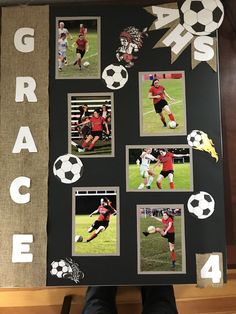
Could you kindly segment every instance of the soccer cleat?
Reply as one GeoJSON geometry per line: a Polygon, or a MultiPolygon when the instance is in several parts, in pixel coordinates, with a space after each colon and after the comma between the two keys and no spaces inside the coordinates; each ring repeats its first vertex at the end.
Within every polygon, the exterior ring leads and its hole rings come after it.
{"type": "Polygon", "coordinates": [[[61,66],[60,68],[59,66],[58,71],[61,72],[62,70],[61,66]]]}
{"type": "Polygon", "coordinates": [[[167,123],[165,122],[163,122],[163,127],[162,125],[163,128],[167,127],[167,123]]]}
{"type": "Polygon", "coordinates": [[[145,189],[151,189],[150,185],[145,187],[147,188],[145,189]]]}
{"type": "Polygon", "coordinates": [[[143,232],[144,236],[146,236],[146,237],[150,234],[146,231],[143,232]]]}
{"type": "Polygon", "coordinates": [[[176,267],[175,261],[172,261],[171,269],[174,270],[176,267]]]}

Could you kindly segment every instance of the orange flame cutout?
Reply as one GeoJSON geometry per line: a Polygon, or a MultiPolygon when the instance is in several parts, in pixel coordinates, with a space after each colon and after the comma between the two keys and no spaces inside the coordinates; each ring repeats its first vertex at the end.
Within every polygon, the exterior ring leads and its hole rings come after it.
{"type": "Polygon", "coordinates": [[[201,151],[205,151],[209,153],[210,153],[211,156],[216,159],[216,162],[218,162],[219,158],[217,153],[214,147],[214,144],[212,140],[208,138],[208,135],[202,131],[200,132],[202,133],[201,135],[203,140],[203,144],[202,144],[197,147],[193,147],[196,149],[201,151]]]}

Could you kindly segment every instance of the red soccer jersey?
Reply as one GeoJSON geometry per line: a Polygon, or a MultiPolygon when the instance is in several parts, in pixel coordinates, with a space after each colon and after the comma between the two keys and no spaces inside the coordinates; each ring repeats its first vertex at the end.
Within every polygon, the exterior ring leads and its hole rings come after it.
{"type": "Polygon", "coordinates": [[[95,118],[97,117],[92,117],[91,116],[90,121],[92,125],[92,131],[101,131],[103,130],[102,126],[105,120],[104,118],[99,116],[100,117],[95,118]]]}
{"type": "Polygon", "coordinates": [[[172,152],[167,152],[165,156],[159,155],[158,159],[159,159],[162,164],[162,171],[166,171],[173,170],[173,163],[172,159],[174,155],[172,152]]]}
{"type": "Polygon", "coordinates": [[[86,47],[87,41],[86,39],[77,39],[76,44],[77,44],[77,48],[80,50],[84,51],[86,47]]]}
{"type": "Polygon", "coordinates": [[[112,212],[109,207],[107,208],[102,205],[101,204],[98,208],[98,211],[99,215],[97,220],[100,221],[108,221],[110,220],[110,216],[112,212]]]}
{"type": "Polygon", "coordinates": [[[170,229],[169,228],[168,233],[173,233],[175,231],[174,228],[173,220],[170,216],[166,221],[163,217],[162,220],[162,221],[164,228],[164,230],[166,230],[170,222],[171,224],[172,222],[172,225],[170,229]]]}
{"type": "Polygon", "coordinates": [[[150,87],[149,92],[150,94],[151,92],[152,96],[156,96],[158,95],[162,97],[159,98],[153,98],[153,104],[155,104],[159,102],[160,100],[165,98],[164,92],[165,88],[163,86],[159,85],[158,87],[152,86],[150,87]]]}

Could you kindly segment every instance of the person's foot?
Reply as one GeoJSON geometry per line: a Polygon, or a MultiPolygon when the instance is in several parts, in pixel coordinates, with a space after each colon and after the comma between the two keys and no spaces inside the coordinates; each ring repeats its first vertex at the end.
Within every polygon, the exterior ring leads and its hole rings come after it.
{"type": "Polygon", "coordinates": [[[172,261],[171,269],[174,270],[175,270],[176,266],[176,265],[175,261],[172,261]]]}
{"type": "Polygon", "coordinates": [[[149,233],[145,231],[143,232],[144,236],[148,236],[149,234],[149,233]]]}
{"type": "Polygon", "coordinates": [[[148,185],[147,187],[146,185],[146,189],[151,189],[150,185],[148,185]]]}
{"type": "Polygon", "coordinates": [[[162,125],[163,128],[167,127],[167,123],[165,122],[163,122],[163,127],[162,125]]]}
{"type": "Polygon", "coordinates": [[[61,72],[62,70],[61,66],[60,68],[59,66],[58,71],[61,72]]]}

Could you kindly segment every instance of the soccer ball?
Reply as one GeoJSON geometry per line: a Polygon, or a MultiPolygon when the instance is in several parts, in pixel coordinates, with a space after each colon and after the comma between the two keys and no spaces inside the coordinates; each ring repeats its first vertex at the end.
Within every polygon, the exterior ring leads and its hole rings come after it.
{"type": "Polygon", "coordinates": [[[212,215],[214,211],[215,207],[215,202],[213,198],[209,193],[201,191],[199,193],[191,195],[187,203],[188,211],[195,216],[200,219],[205,219],[212,215]]]}
{"type": "Polygon", "coordinates": [[[85,61],[83,64],[84,67],[87,67],[91,64],[87,61],[85,61]]]}
{"type": "Polygon", "coordinates": [[[169,127],[172,129],[176,128],[176,122],[172,120],[170,121],[169,122],[169,127]]]}
{"type": "Polygon", "coordinates": [[[194,148],[197,148],[204,144],[203,136],[203,132],[199,130],[192,130],[190,134],[189,133],[187,137],[188,145],[194,148]]]}
{"type": "Polygon", "coordinates": [[[223,20],[224,16],[224,8],[220,0],[186,0],[181,7],[180,11],[180,15],[183,25],[186,30],[194,35],[207,35],[219,28],[223,20]]]}
{"type": "Polygon", "coordinates": [[[126,83],[128,79],[128,73],[126,69],[121,65],[110,64],[103,70],[102,77],[103,78],[105,82],[107,87],[114,90],[122,88],[126,83]]]}
{"type": "Polygon", "coordinates": [[[81,161],[77,156],[71,154],[67,154],[65,155],[59,156],[54,163],[53,168],[53,172],[56,177],[63,183],[70,184],[75,182],[81,178],[83,171],[83,165],[81,161]]]}
{"type": "Polygon", "coordinates": [[[83,236],[79,235],[76,235],[75,238],[75,242],[82,242],[83,240],[83,236]]]}
{"type": "Polygon", "coordinates": [[[148,233],[155,233],[155,227],[153,226],[149,226],[147,229],[148,233]]]}
{"type": "Polygon", "coordinates": [[[50,273],[52,275],[58,276],[56,277],[61,278],[65,277],[65,275],[72,272],[72,269],[70,265],[66,261],[62,260],[58,261],[60,262],[53,261],[51,264],[51,268],[50,273]]]}

